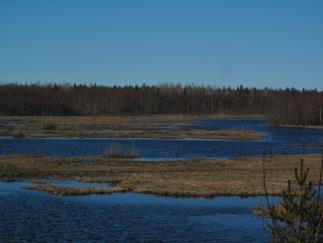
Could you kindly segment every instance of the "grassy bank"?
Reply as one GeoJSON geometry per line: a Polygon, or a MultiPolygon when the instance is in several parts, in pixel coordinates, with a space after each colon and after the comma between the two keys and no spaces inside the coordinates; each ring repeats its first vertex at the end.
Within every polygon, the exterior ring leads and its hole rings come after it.
{"type": "Polygon", "coordinates": [[[112,138],[197,138],[220,139],[240,139],[244,140],[263,139],[263,134],[243,128],[210,131],[202,129],[192,129],[190,126],[193,120],[197,119],[220,118],[234,118],[234,116],[222,115],[213,116],[211,115],[200,116],[188,115],[140,115],[138,116],[74,116],[60,117],[54,116],[0,117],[0,123],[6,124],[6,129],[0,130],[0,136],[11,136],[19,138],[26,137],[73,137],[112,138]]]}
{"type": "Polygon", "coordinates": [[[104,194],[106,195],[114,193],[124,193],[129,191],[129,189],[116,186],[112,187],[113,188],[104,189],[92,187],[58,187],[44,183],[34,183],[24,187],[25,189],[30,190],[35,190],[44,192],[55,195],[70,196],[78,196],[94,194],[102,195],[104,194]]]}
{"type": "Polygon", "coordinates": [[[323,126],[316,125],[318,126],[310,125],[281,125],[278,127],[293,128],[303,128],[316,129],[320,130],[323,129],[323,126]]]}
{"type": "MultiPolygon", "coordinates": [[[[99,192],[88,188],[86,192],[68,188],[59,189],[48,186],[40,186],[34,185],[29,188],[55,194],[66,195],[76,195],[93,193],[108,194],[114,191],[124,192],[129,191],[140,193],[179,197],[211,197],[221,195],[232,196],[230,195],[251,196],[264,195],[263,180],[263,161],[261,157],[239,158],[228,160],[193,159],[181,161],[153,162],[142,162],[123,159],[116,159],[103,156],[83,158],[74,157],[58,158],[50,158],[39,156],[0,156],[0,178],[8,180],[52,179],[75,180],[89,182],[111,183],[111,189],[99,192]]],[[[310,168],[310,179],[317,184],[321,155],[285,155],[283,156],[274,156],[270,159],[265,160],[266,181],[269,193],[275,195],[279,194],[286,186],[287,178],[293,178],[294,169],[299,163],[300,158],[305,159],[305,166],[310,168]]]]}

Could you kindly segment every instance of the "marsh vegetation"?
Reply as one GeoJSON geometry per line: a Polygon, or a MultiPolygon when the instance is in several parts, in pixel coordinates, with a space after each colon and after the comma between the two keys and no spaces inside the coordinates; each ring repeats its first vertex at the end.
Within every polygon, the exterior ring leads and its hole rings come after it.
{"type": "MultiPolygon", "coordinates": [[[[228,160],[194,159],[176,161],[152,162],[147,161],[143,162],[120,158],[110,158],[105,156],[52,158],[41,156],[0,156],[0,175],[3,180],[55,179],[74,180],[80,181],[110,183],[112,191],[116,188],[120,190],[159,195],[181,197],[212,197],[222,195],[230,196],[235,195],[247,196],[264,195],[263,180],[263,161],[261,157],[238,158],[228,160]]],[[[319,174],[321,155],[298,155],[274,156],[265,163],[267,174],[268,193],[272,195],[279,195],[286,184],[286,178],[291,178],[293,174],[293,169],[298,163],[299,158],[304,158],[308,161],[307,166],[312,169],[309,177],[315,184],[319,174]]],[[[44,186],[35,186],[31,188],[62,194],[55,188],[44,186]]],[[[69,189],[69,194],[80,194],[69,189]]]]}
{"type": "Polygon", "coordinates": [[[195,129],[191,127],[191,123],[197,119],[223,117],[221,116],[214,116],[169,115],[162,115],[146,116],[115,116],[71,117],[38,116],[16,117],[8,117],[4,116],[0,117],[0,121],[7,124],[6,129],[0,130],[0,136],[11,136],[19,138],[26,137],[65,137],[98,138],[191,138],[198,138],[244,140],[255,140],[263,138],[263,134],[259,132],[253,131],[243,127],[238,128],[222,129],[212,131],[203,129],[195,129]]]}

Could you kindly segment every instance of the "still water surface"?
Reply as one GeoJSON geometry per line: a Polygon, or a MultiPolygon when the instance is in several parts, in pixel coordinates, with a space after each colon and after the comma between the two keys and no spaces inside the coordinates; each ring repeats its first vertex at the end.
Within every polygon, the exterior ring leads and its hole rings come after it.
{"type": "MultiPolygon", "coordinates": [[[[102,196],[95,195],[71,197],[54,196],[39,192],[23,190],[23,186],[29,182],[14,182],[8,183],[0,182],[0,210],[1,214],[0,227],[0,239],[9,241],[54,242],[100,242],[104,241],[117,242],[238,242],[262,242],[270,240],[270,235],[264,228],[263,219],[252,214],[251,207],[265,205],[265,198],[259,197],[242,199],[238,197],[217,197],[213,199],[177,199],[131,193],[102,196]]],[[[279,198],[270,199],[277,202],[279,198]]]]}

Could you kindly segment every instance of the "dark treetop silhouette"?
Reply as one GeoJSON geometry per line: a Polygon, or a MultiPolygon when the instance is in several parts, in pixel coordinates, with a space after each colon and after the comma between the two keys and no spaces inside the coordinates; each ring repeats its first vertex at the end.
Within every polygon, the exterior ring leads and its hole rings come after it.
{"type": "Polygon", "coordinates": [[[91,115],[114,114],[203,114],[210,113],[241,114],[259,114],[268,116],[272,123],[279,125],[323,125],[323,92],[315,90],[298,90],[293,88],[279,89],[266,89],[247,88],[240,86],[236,88],[225,87],[221,88],[206,86],[183,85],[166,84],[149,86],[144,84],[140,86],[119,86],[77,85],[62,85],[50,84],[46,85],[36,84],[2,84],[0,88],[0,115],[91,115]]]}

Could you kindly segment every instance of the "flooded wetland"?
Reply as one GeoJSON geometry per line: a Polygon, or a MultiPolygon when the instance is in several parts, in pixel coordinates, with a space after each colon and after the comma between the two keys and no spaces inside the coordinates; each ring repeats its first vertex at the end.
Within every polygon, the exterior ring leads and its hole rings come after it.
{"type": "MultiPolygon", "coordinates": [[[[312,168],[316,168],[323,142],[323,130],[294,127],[272,127],[262,118],[212,118],[208,117],[169,122],[148,127],[137,128],[128,124],[126,130],[147,131],[192,131],[239,131],[261,134],[261,137],[244,139],[228,138],[209,138],[190,136],[169,138],[143,137],[75,137],[63,136],[58,132],[58,136],[26,136],[19,138],[12,136],[4,136],[0,138],[1,170],[0,196],[1,226],[0,238],[9,241],[74,241],[78,242],[99,241],[126,241],[215,242],[259,242],[270,241],[270,233],[265,229],[266,219],[253,214],[252,208],[265,206],[266,202],[262,186],[262,161],[261,156],[265,152],[274,158],[267,165],[271,170],[272,178],[267,178],[273,195],[278,194],[286,184],[286,170],[291,177],[293,170],[300,157],[310,161],[308,165],[312,168]],[[136,153],[135,158],[117,157],[130,150],[136,153]]],[[[120,130],[125,128],[116,127],[112,124],[89,124],[80,126],[83,131],[120,130]]],[[[1,131],[7,131],[12,122],[8,118],[0,127],[1,131]]],[[[271,202],[279,202],[280,197],[270,196],[271,202]]],[[[315,178],[316,172],[310,176],[315,178]]]]}
{"type": "Polygon", "coordinates": [[[77,1],[0,0],[0,242],[85,242],[170,242],[279,243],[284,242],[323,243],[323,0],[252,1],[198,0],[77,1]]]}

